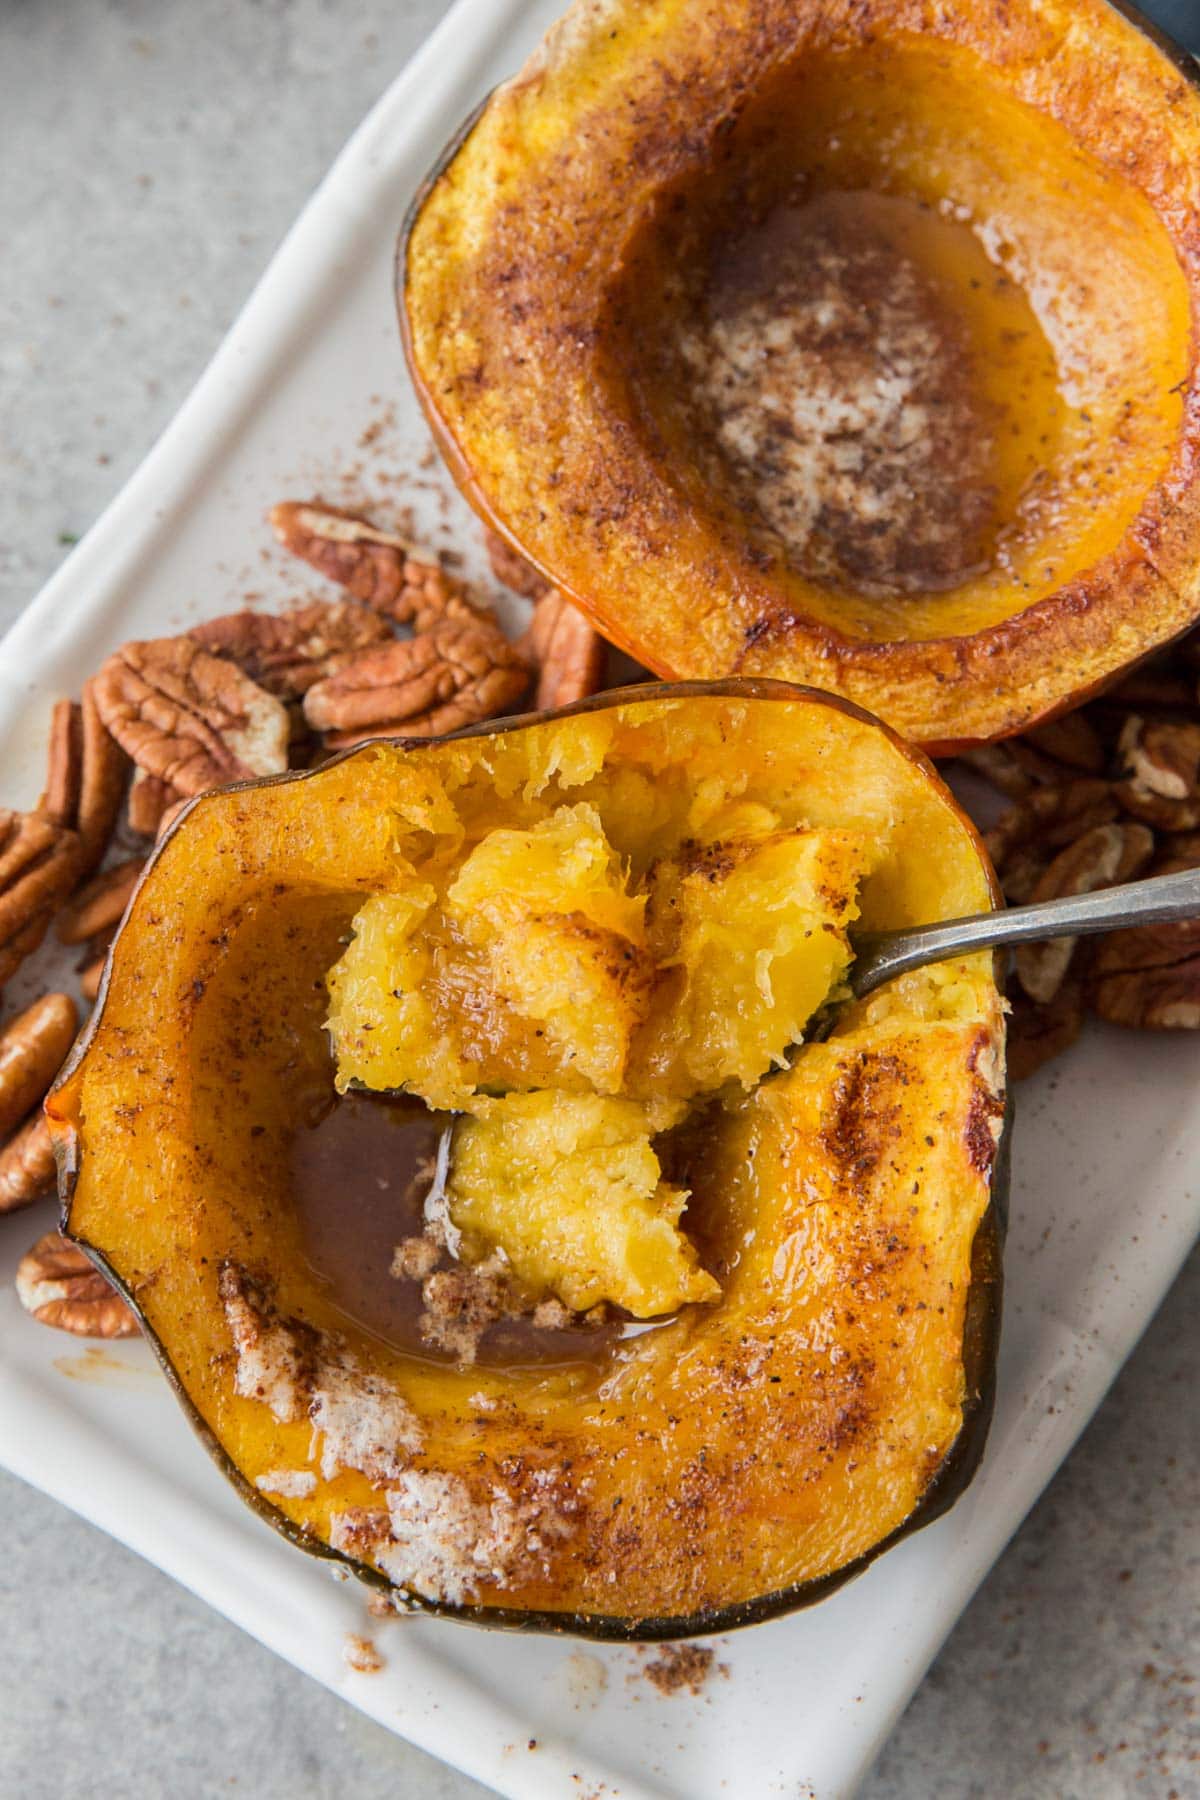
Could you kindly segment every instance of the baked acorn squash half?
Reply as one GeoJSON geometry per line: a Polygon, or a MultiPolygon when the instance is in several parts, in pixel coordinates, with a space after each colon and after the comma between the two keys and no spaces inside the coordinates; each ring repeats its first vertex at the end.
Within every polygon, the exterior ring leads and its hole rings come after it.
{"type": "Polygon", "coordinates": [[[1097,0],[950,0],[578,0],[517,78],[498,90],[446,156],[414,206],[399,256],[400,309],[410,369],[446,459],[477,511],[618,644],[662,676],[777,675],[831,689],[870,708],[913,740],[940,751],[1014,733],[1079,701],[1200,614],[1200,100],[1195,66],[1128,10],[1097,0]]]}
{"type": "Polygon", "coordinates": [[[839,700],[777,682],[619,690],[560,713],[502,722],[438,741],[372,743],[310,774],[265,780],[200,797],[154,855],[118,937],[94,1022],[46,1106],[60,1156],[65,1227],[132,1304],[199,1433],[245,1498],[290,1538],[392,1592],[396,1603],[486,1623],[640,1639],[726,1629],[812,1602],[953,1502],[977,1466],[991,1406],[999,1313],[1004,1022],[990,955],[922,970],[838,1011],[830,1035],[783,1056],[845,972],[850,924],[884,928],[989,908],[996,892],[979,840],[929,766],[876,721],[839,700]]]}

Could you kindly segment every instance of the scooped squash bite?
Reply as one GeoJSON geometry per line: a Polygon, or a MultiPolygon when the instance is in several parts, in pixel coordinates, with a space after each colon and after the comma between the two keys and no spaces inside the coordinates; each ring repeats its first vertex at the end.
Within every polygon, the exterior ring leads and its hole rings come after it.
{"type": "Polygon", "coordinates": [[[1200,92],[1191,58],[1175,57],[1108,0],[1027,0],[932,7],[906,0],[578,0],[520,75],[497,91],[431,177],[413,212],[400,258],[402,324],[413,377],[452,470],[476,508],[613,640],[665,676],[775,674],[833,689],[869,707],[917,742],[944,747],[1010,734],[1071,703],[1186,627],[1200,611],[1200,383],[1196,352],[1200,294],[1200,92]]]}
{"type": "Polygon", "coordinates": [[[483,1620],[646,1637],[745,1622],[810,1600],[953,1499],[976,1465],[989,1410],[998,1308],[996,1153],[1003,1107],[1002,1010],[986,955],[910,975],[863,1004],[844,1005],[825,1041],[803,1043],[814,1013],[842,991],[851,932],[987,908],[992,881],[976,837],[930,769],[867,715],[782,683],[627,690],[570,712],[416,745],[372,744],[317,772],[202,797],[158,852],[121,933],[97,1022],[48,1104],[64,1167],[67,1227],[127,1292],[200,1431],[243,1493],[307,1548],[339,1556],[407,1603],[483,1620]]]}

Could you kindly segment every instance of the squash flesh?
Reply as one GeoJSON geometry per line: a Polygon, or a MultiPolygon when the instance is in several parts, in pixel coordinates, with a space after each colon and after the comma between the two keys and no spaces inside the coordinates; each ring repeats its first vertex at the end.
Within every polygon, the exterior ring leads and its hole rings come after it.
{"type": "Polygon", "coordinates": [[[481,1235],[490,1249],[500,1244],[515,1274],[538,1290],[550,1290],[579,1313],[607,1300],[642,1319],[670,1313],[686,1304],[717,1300],[720,1286],[698,1264],[694,1248],[678,1226],[688,1193],[663,1181],[647,1118],[636,1102],[593,1096],[570,1096],[546,1090],[481,1103],[455,1133],[452,1170],[447,1190],[451,1219],[464,1232],[481,1235]]]}
{"type": "Polygon", "coordinates": [[[352,942],[330,973],[330,1031],[339,1084],[404,1090],[436,1108],[469,1115],[454,1137],[454,1176],[447,1189],[452,1224],[468,1232],[473,1261],[498,1251],[523,1282],[581,1312],[607,1301],[645,1319],[718,1294],[679,1224],[688,1194],[660,1181],[651,1135],[679,1123],[688,1104],[734,1081],[748,1089],[798,1042],[811,1015],[826,1001],[850,961],[847,926],[857,914],[856,889],[871,860],[863,840],[846,831],[780,830],[778,815],[763,805],[732,805],[711,786],[701,802],[704,829],[649,860],[645,844],[631,854],[647,866],[643,890],[604,835],[614,796],[601,775],[589,785],[590,802],[560,807],[529,829],[494,828],[473,845],[464,828],[460,862],[439,870],[441,851],[413,862],[398,843],[398,877],[407,887],[369,900],[355,920],[352,942]]]}
{"type": "Polygon", "coordinates": [[[658,966],[674,981],[673,1003],[650,1020],[637,1046],[639,1089],[689,1098],[735,1080],[748,1089],[778,1063],[840,981],[851,959],[846,929],[857,918],[857,887],[871,860],[866,844],[848,832],[762,831],[754,837],[716,840],[656,864],[650,893],[658,966]]]}
{"type": "Polygon", "coordinates": [[[858,914],[857,888],[872,859],[862,839],[848,831],[778,830],[775,814],[751,836],[686,843],[653,860],[643,892],[629,892],[592,806],[561,809],[527,833],[503,829],[487,835],[445,882],[443,905],[421,866],[412,870],[407,889],[372,898],[355,918],[353,941],[330,973],[330,1030],[341,1084],[407,1090],[438,1109],[471,1110],[475,1090],[561,1088],[636,1096],[666,1109],[735,1080],[748,1087],[777,1065],[842,977],[851,957],[847,929],[858,914]],[[579,883],[570,859],[581,852],[606,864],[599,887],[579,883]]]}
{"type": "Polygon", "coordinates": [[[309,1270],[287,1184],[288,1146],[332,1091],[322,977],[367,898],[398,888],[396,834],[418,818],[451,861],[504,803],[514,830],[583,800],[607,767],[625,769],[613,792],[650,792],[642,856],[654,859],[689,822],[705,781],[720,782],[794,826],[854,831],[880,850],[860,892],[864,922],[897,925],[989,905],[989,877],[974,838],[941,788],[874,724],[782,688],[755,696],[655,696],[568,719],[408,750],[371,747],[316,775],[203,798],[157,856],[116,948],[106,1001],[86,1051],[50,1103],[55,1130],[75,1143],[69,1230],[118,1272],[220,1454],[272,1515],[439,1606],[491,1607],[595,1630],[670,1618],[682,1627],[830,1577],[904,1525],[949,1451],[964,1416],[963,1329],[974,1239],[989,1202],[1001,1015],[987,957],[911,980],[897,1009],[859,1011],[790,1073],[716,1111],[713,1135],[661,1165],[666,1183],[690,1189],[689,1220],[722,1294],[607,1352],[597,1365],[456,1368],[420,1359],[355,1328],[309,1270]],[[362,1372],[405,1401],[421,1436],[400,1484],[343,1464],[321,1472],[325,1444],[308,1415],[285,1420],[232,1386],[232,1345],[217,1279],[227,1264],[272,1278],[278,1316],[340,1337],[362,1372]],[[431,1501],[441,1480],[508,1544],[506,1521],[538,1517],[543,1552],[474,1570],[463,1588],[354,1537],[358,1514],[431,1501]],[[312,1471],[316,1486],[305,1496],[254,1488],[282,1471],[312,1471]]]}

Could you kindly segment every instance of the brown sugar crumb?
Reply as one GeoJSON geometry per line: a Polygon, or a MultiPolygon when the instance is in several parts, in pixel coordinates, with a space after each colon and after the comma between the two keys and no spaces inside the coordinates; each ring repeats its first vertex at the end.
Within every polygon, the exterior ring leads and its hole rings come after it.
{"type": "Polygon", "coordinates": [[[358,1673],[369,1674],[379,1673],[386,1665],[371,1639],[357,1634],[347,1633],[343,1644],[343,1657],[348,1667],[358,1673]]]}
{"type": "Polygon", "coordinates": [[[423,1281],[431,1275],[437,1267],[441,1257],[440,1245],[430,1236],[423,1234],[406,1238],[395,1246],[390,1271],[393,1278],[423,1281]]]}
{"type": "Polygon", "coordinates": [[[810,578],[874,594],[918,593],[954,587],[984,563],[995,495],[989,477],[989,455],[998,423],[975,397],[971,355],[960,326],[881,218],[867,233],[860,213],[830,194],[804,208],[774,214],[746,235],[709,290],[707,302],[679,338],[677,350],[692,387],[699,451],[810,578]]]}
{"type": "Polygon", "coordinates": [[[670,1697],[686,1691],[697,1697],[710,1677],[714,1672],[728,1675],[728,1665],[715,1665],[715,1653],[712,1648],[695,1644],[665,1644],[653,1660],[644,1664],[640,1672],[663,1696],[670,1697]]]}
{"type": "MultiPolygon", "coordinates": [[[[538,1331],[566,1330],[579,1322],[576,1315],[553,1295],[540,1297],[515,1278],[502,1251],[496,1249],[484,1260],[470,1265],[457,1260],[448,1243],[446,1221],[436,1217],[427,1221],[424,1232],[403,1239],[394,1246],[389,1272],[394,1279],[412,1281],[420,1286],[422,1308],[417,1326],[424,1344],[452,1356],[462,1369],[472,1366],[477,1358],[481,1341],[491,1327],[501,1322],[527,1318],[538,1331]]],[[[595,1326],[608,1322],[607,1308],[600,1306],[586,1316],[586,1322],[595,1326]]]]}
{"type": "Polygon", "coordinates": [[[518,1316],[524,1309],[512,1294],[512,1283],[499,1259],[492,1258],[475,1266],[447,1268],[429,1276],[422,1285],[423,1311],[420,1330],[425,1341],[454,1355],[462,1366],[474,1363],[481,1337],[490,1325],[507,1316],[518,1316]]]}
{"type": "Polygon", "coordinates": [[[535,1328],[553,1330],[566,1328],[574,1323],[574,1316],[568,1308],[553,1295],[537,1303],[530,1317],[535,1328]]]}

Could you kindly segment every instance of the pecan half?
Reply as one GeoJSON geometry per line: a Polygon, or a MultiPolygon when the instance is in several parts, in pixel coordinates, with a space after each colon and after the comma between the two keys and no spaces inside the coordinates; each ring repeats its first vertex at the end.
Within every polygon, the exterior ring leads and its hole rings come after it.
{"type": "MultiPolygon", "coordinates": [[[[1030,899],[1035,903],[1074,894],[1083,894],[1133,878],[1150,860],[1154,851],[1153,834],[1143,825],[1132,823],[1109,823],[1095,827],[1060,852],[1050,863],[1035,884],[1030,899]]],[[[1067,936],[1042,942],[1019,945],[1013,961],[1018,980],[1028,997],[1044,1006],[1054,999],[1066,976],[1079,939],[1067,936]]]]}
{"type": "Polygon", "coordinates": [[[63,907],[56,924],[56,934],[60,942],[68,946],[83,943],[105,932],[111,933],[120,920],[145,863],[145,858],[137,857],[116,864],[94,877],[63,907]]]}
{"type": "Polygon", "coordinates": [[[120,809],[130,770],[130,758],[106,727],[98,705],[95,682],[90,680],[83,688],[81,706],[82,751],[78,811],[76,826],[81,842],[80,878],[90,874],[99,864],[108,848],[120,809]]]}
{"type": "Polygon", "coordinates": [[[606,646],[585,616],[556,589],[550,589],[536,604],[530,626],[517,646],[528,653],[539,669],[535,705],[540,710],[562,706],[596,693],[603,686],[606,646]]]}
{"type": "Polygon", "coordinates": [[[503,713],[523,695],[530,679],[528,669],[496,627],[450,619],[424,635],[364,652],[338,673],[311,688],[304,701],[305,716],[312,727],[327,732],[330,747],[341,748],[377,734],[433,736],[503,713]]]}
{"type": "Polygon", "coordinates": [[[318,681],[336,672],[358,651],[392,639],[385,619],[351,602],[312,601],[280,616],[244,610],[194,626],[188,634],[210,652],[227,657],[260,686],[284,700],[300,697],[318,681]]]}
{"type": "Polygon", "coordinates": [[[6,1137],[44,1097],[67,1054],[77,1030],[78,1016],[74,1001],[66,994],[49,992],[13,1019],[0,1035],[0,1137],[6,1137]]]}
{"type": "Polygon", "coordinates": [[[446,618],[475,619],[485,616],[467,600],[460,586],[437,565],[414,557],[403,539],[346,510],[311,501],[279,503],[270,511],[269,519],[281,544],[329,578],[346,587],[356,598],[385,617],[422,633],[446,618]]]}
{"type": "Polygon", "coordinates": [[[79,872],[80,842],[77,834],[54,823],[49,817],[0,808],[0,983],[9,978],[24,957],[41,943],[55,908],[74,885],[79,872]]]}
{"type": "Polygon", "coordinates": [[[1090,968],[1087,995],[1089,1003],[1098,1016],[1113,1024],[1152,1030],[1200,1029],[1200,920],[1177,924],[1144,926],[1107,935],[1100,945],[1090,968]]]}
{"type": "Polygon", "coordinates": [[[188,636],[128,643],[107,660],[92,684],[100,714],[107,728],[138,765],[188,797],[228,782],[282,771],[287,769],[289,726],[286,708],[226,659],[211,654],[188,636]]]}
{"type": "Polygon", "coordinates": [[[22,1305],[38,1322],[79,1335],[109,1339],[139,1336],[139,1328],[132,1311],[82,1251],[55,1231],[41,1237],[18,1263],[15,1286],[22,1305]]]}
{"type": "Polygon", "coordinates": [[[1102,772],[1105,753],[1098,733],[1077,714],[1069,720],[1056,721],[1024,736],[975,747],[960,753],[959,760],[1011,799],[1021,799],[1038,787],[1056,787],[1071,783],[1082,770],[1102,772]],[[1064,730],[1078,718],[1086,736],[1064,730]]]}
{"type": "Polygon", "coordinates": [[[85,877],[98,865],[107,850],[117,818],[129,768],[128,758],[108,733],[98,715],[90,683],[85,686],[82,704],[66,700],[57,703],[52,716],[46,786],[37,811],[58,825],[75,831],[79,839],[77,878],[85,877]]]}
{"type": "Polygon", "coordinates": [[[66,699],[56,702],[52,715],[48,749],[46,786],[37,810],[60,827],[74,828],[78,818],[81,789],[82,754],[82,711],[78,703],[66,699]]]}
{"type": "Polygon", "coordinates": [[[0,1151],[0,1215],[17,1210],[54,1192],[57,1184],[55,1159],[49,1130],[43,1115],[38,1111],[0,1151]]]}
{"type": "Polygon", "coordinates": [[[1125,775],[1118,788],[1119,799],[1127,811],[1151,825],[1168,832],[1195,830],[1200,824],[1200,720],[1147,718],[1131,713],[1122,731],[1117,752],[1125,775]]]}
{"type": "Polygon", "coordinates": [[[139,836],[155,837],[165,815],[181,798],[173,787],[159,778],[146,774],[144,770],[137,769],[130,784],[127,805],[126,821],[130,830],[139,836]]]}
{"type": "Polygon", "coordinates": [[[535,602],[551,591],[551,584],[513,547],[500,534],[489,528],[485,530],[485,545],[492,572],[501,583],[513,591],[535,602]]]}
{"type": "Polygon", "coordinates": [[[1001,870],[1017,849],[1031,844],[1048,857],[1096,826],[1113,821],[1120,810],[1112,784],[1096,778],[1081,777],[1058,785],[1037,788],[1007,809],[983,839],[995,865],[1001,870]]]}

